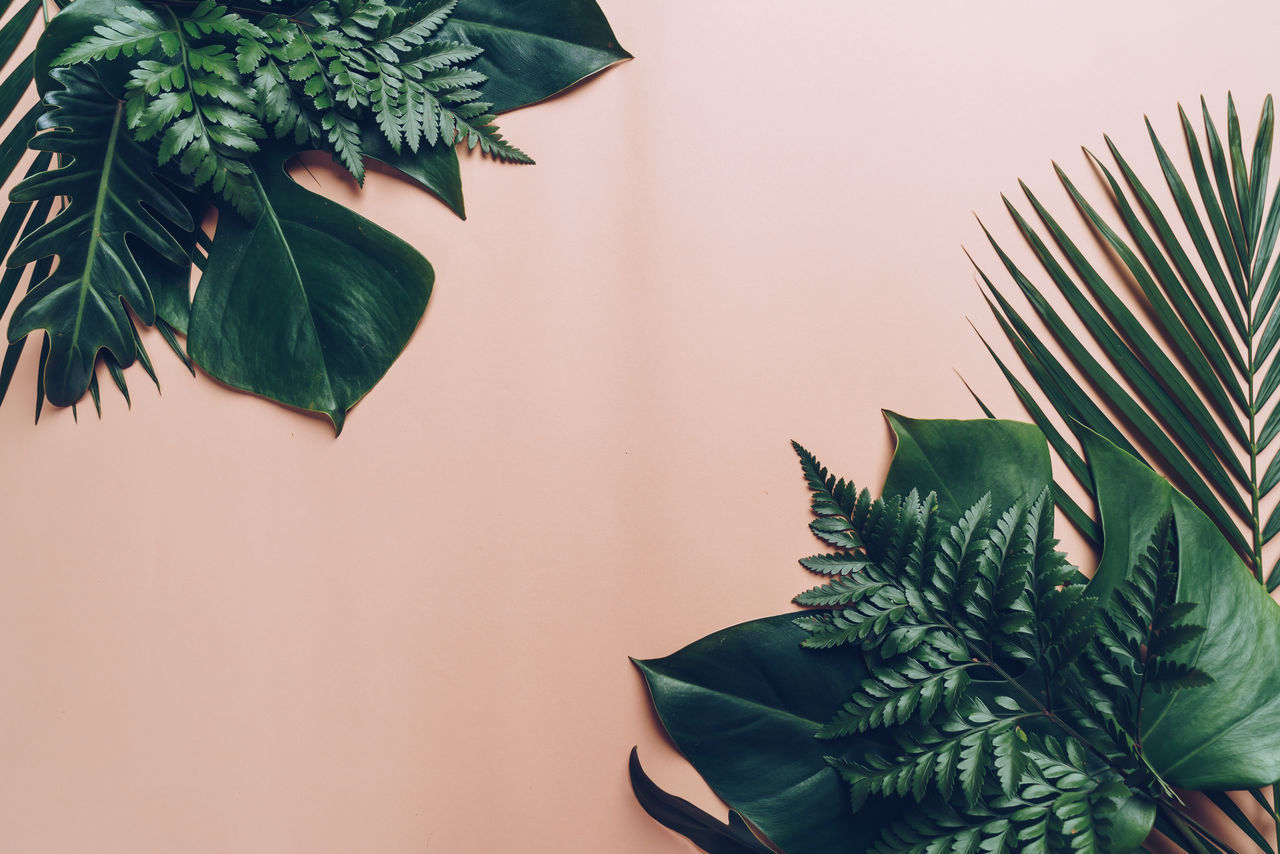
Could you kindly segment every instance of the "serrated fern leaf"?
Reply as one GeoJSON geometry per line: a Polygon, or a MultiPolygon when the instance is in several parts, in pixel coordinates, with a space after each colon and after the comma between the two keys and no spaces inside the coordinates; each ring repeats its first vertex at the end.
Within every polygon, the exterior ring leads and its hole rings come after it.
{"type": "Polygon", "coordinates": [[[846,554],[821,554],[799,560],[801,565],[815,573],[827,575],[848,575],[859,572],[872,564],[872,562],[864,558],[846,554]]]}
{"type": "Polygon", "coordinates": [[[89,387],[99,351],[108,350],[118,366],[130,366],[138,355],[130,310],[146,325],[155,322],[154,298],[129,245],[129,238],[138,239],[175,264],[185,266],[189,259],[168,229],[189,230],[193,227],[187,210],[156,176],[155,155],[133,140],[126,129],[124,105],[107,93],[90,70],[71,68],[52,71],[60,87],[46,97],[51,109],[40,121],[44,132],[32,139],[31,148],[59,153],[65,166],[35,175],[18,184],[10,197],[16,201],[30,201],[57,195],[71,200],[61,213],[21,241],[7,261],[14,267],[56,254],[60,260],[55,271],[29,291],[13,312],[8,335],[15,340],[38,330],[47,331],[49,346],[43,372],[43,389],[55,405],[75,404],[89,387]]]}
{"type": "Polygon", "coordinates": [[[255,116],[256,109],[237,70],[235,56],[220,43],[205,38],[238,36],[242,41],[267,38],[258,26],[210,0],[204,0],[181,17],[171,6],[158,11],[126,5],[120,7],[120,20],[98,26],[95,35],[65,50],[57,63],[68,65],[137,54],[140,59],[131,67],[126,92],[126,113],[130,130],[140,143],[159,138],[158,162],[161,166],[171,161],[198,186],[208,184],[244,216],[253,213],[255,197],[244,158],[258,151],[257,141],[265,135],[255,116]]]}
{"type": "Polygon", "coordinates": [[[1190,665],[1165,659],[1154,659],[1147,665],[1145,676],[1146,686],[1159,693],[1209,685],[1213,683],[1212,677],[1200,670],[1190,665]]]}
{"type": "Polygon", "coordinates": [[[793,440],[792,446],[800,460],[803,474],[811,494],[811,506],[813,514],[818,517],[841,516],[850,519],[855,528],[865,519],[873,502],[869,491],[864,488],[860,493],[853,483],[832,476],[813,454],[793,440]]]}
{"type": "Polygon", "coordinates": [[[63,51],[56,63],[70,65],[107,60],[129,60],[128,123],[139,142],[160,138],[163,163],[172,162],[197,185],[209,185],[242,213],[251,215],[254,197],[245,160],[256,152],[267,128],[277,137],[326,148],[360,182],[364,175],[363,131],[375,126],[396,151],[439,145],[464,145],[504,161],[527,163],[533,160],[503,138],[480,91],[487,77],[468,65],[483,51],[474,45],[433,37],[453,12],[457,2],[432,2],[404,7],[379,0],[279,4],[250,2],[234,10],[213,0],[195,4],[122,5],[117,18],[98,24],[93,33],[63,51]]]}
{"type": "Polygon", "coordinates": [[[813,588],[798,595],[794,601],[798,604],[810,607],[834,607],[854,604],[885,587],[887,583],[871,581],[859,576],[850,576],[813,588]]]}
{"type": "Polygon", "coordinates": [[[54,65],[67,66],[101,60],[113,60],[118,57],[145,56],[158,46],[165,56],[175,56],[178,51],[177,39],[163,19],[151,10],[127,5],[117,9],[117,18],[95,25],[94,34],[67,48],[55,60],[54,65]]]}
{"type": "Polygon", "coordinates": [[[1177,535],[1170,518],[1159,524],[1146,553],[1100,606],[1083,575],[1056,550],[1050,489],[1000,509],[984,497],[953,520],[940,518],[936,497],[911,492],[888,500],[859,497],[853,485],[833,477],[807,450],[795,446],[813,497],[813,533],[838,551],[803,559],[803,565],[829,579],[795,598],[811,611],[795,622],[808,633],[802,644],[818,650],[851,645],[860,648],[870,673],[818,734],[826,739],[872,735],[885,748],[860,757],[829,760],[847,783],[855,809],[871,797],[906,798],[920,805],[883,836],[875,851],[1041,851],[1051,854],[1104,851],[1109,817],[1138,791],[1154,800],[1170,793],[1145,760],[1137,733],[1143,690],[1190,689],[1206,684],[1204,674],[1163,654],[1193,645],[1200,632],[1183,620],[1194,609],[1176,601],[1177,535]]]}
{"type": "Polygon", "coordinates": [[[968,661],[955,662],[940,656],[922,656],[906,661],[891,662],[873,667],[872,677],[863,681],[858,692],[817,734],[822,738],[835,738],[906,723],[913,720],[928,724],[937,711],[953,712],[969,684],[968,669],[974,665],[968,661]]]}

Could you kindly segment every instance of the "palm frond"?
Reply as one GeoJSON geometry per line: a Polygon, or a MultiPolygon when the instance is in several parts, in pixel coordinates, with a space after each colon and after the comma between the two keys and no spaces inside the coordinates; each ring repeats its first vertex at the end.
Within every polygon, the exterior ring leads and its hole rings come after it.
{"type": "MultiPolygon", "coordinates": [[[[1264,572],[1269,544],[1280,531],[1280,515],[1261,516],[1261,501],[1279,485],[1280,411],[1273,403],[1280,384],[1280,363],[1274,358],[1280,339],[1280,265],[1274,264],[1280,225],[1280,202],[1267,194],[1274,133],[1274,109],[1267,97],[1248,158],[1234,101],[1228,98],[1225,140],[1202,100],[1203,144],[1182,108],[1178,114],[1189,157],[1178,166],[1148,121],[1147,129],[1168,194],[1162,205],[1109,137],[1103,138],[1114,166],[1089,152],[1106,189],[1105,205],[1094,205],[1057,164],[1054,170],[1085,224],[1086,233],[1073,238],[1028,186],[1022,185],[1037,225],[1006,199],[1006,207],[1057,296],[1020,269],[990,231],[983,231],[1045,333],[1038,334],[1000,287],[980,272],[994,314],[1046,404],[1073,431],[1077,423],[1116,439],[1121,424],[1127,448],[1169,477],[1215,521],[1258,578],[1273,588],[1280,584],[1280,574],[1264,572]],[[1081,236],[1103,246],[1121,275],[1106,274],[1081,249],[1081,236]],[[1066,302],[1066,317],[1054,306],[1066,302]]],[[[1085,491],[1093,491],[1074,448],[1059,440],[1054,447],[1085,491]]],[[[1037,424],[1050,422],[1004,363],[1000,367],[1037,424]]]]}
{"type": "MultiPolygon", "coordinates": [[[[1021,185],[1037,225],[1006,199],[1005,204],[1017,230],[1042,270],[1042,278],[1024,272],[984,225],[984,233],[1030,311],[1020,308],[979,268],[989,306],[1030,380],[1026,385],[984,339],[1019,401],[1051,440],[1052,448],[1084,491],[1094,491],[1079,451],[1067,436],[1084,428],[1104,434],[1168,477],[1211,518],[1267,590],[1280,586],[1280,563],[1275,563],[1280,511],[1263,512],[1263,501],[1280,486],[1280,411],[1275,398],[1280,386],[1280,264],[1276,263],[1280,218],[1280,191],[1269,186],[1275,120],[1272,98],[1266,97],[1248,156],[1234,99],[1227,97],[1225,138],[1201,99],[1201,137],[1181,105],[1178,116],[1187,156],[1179,166],[1148,120],[1146,128],[1167,194],[1159,201],[1110,137],[1103,137],[1111,162],[1086,150],[1103,186],[1102,205],[1094,204],[1055,163],[1057,176],[1085,226],[1075,238],[1028,187],[1021,185]],[[1106,273],[1079,247],[1092,244],[1102,248],[1116,273],[1106,273]]],[[[1244,814],[1224,797],[1217,807],[1252,839],[1262,838],[1244,814]]],[[[1091,536],[1088,518],[1077,507],[1067,514],[1091,536]]]]}

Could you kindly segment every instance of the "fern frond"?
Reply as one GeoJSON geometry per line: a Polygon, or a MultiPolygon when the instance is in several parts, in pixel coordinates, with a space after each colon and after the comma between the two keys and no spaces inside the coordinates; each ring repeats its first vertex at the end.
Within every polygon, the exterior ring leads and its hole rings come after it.
{"type": "Polygon", "coordinates": [[[1090,593],[1086,578],[1056,549],[1051,489],[998,509],[986,496],[950,520],[940,518],[936,496],[911,492],[887,500],[858,497],[854,486],[834,477],[808,452],[796,445],[814,508],[813,533],[840,551],[803,559],[803,566],[830,579],[796,597],[797,603],[816,610],[795,621],[808,633],[802,645],[818,649],[855,645],[864,655],[870,673],[818,734],[825,739],[873,735],[889,748],[859,757],[828,759],[848,785],[855,809],[870,797],[909,798],[920,805],[885,833],[875,851],[1004,850],[1058,852],[1101,850],[1109,816],[1138,790],[1159,797],[1168,791],[1143,756],[1136,728],[1143,690],[1188,689],[1205,683],[1198,670],[1155,654],[1193,644],[1200,632],[1182,621],[1190,609],[1176,600],[1177,542],[1172,520],[1164,520],[1153,534],[1151,547],[1102,604],[1090,593]]]}
{"type": "Polygon", "coordinates": [[[145,56],[158,46],[164,55],[170,57],[176,56],[180,48],[175,34],[162,18],[150,11],[131,6],[120,6],[115,19],[102,22],[94,27],[94,34],[66,48],[54,62],[54,66],[69,66],[101,60],[114,60],[120,57],[145,56]]]}
{"type": "Polygon", "coordinates": [[[864,518],[872,502],[869,491],[865,489],[859,493],[853,483],[832,476],[813,454],[793,440],[792,446],[800,460],[802,471],[808,487],[812,493],[811,506],[813,514],[818,517],[841,516],[854,520],[860,516],[864,518]]]}
{"type": "Polygon", "coordinates": [[[809,607],[835,607],[852,605],[871,595],[887,586],[885,582],[871,581],[862,576],[840,578],[827,584],[815,587],[795,597],[794,603],[809,607]]]}
{"type": "Polygon", "coordinates": [[[969,683],[969,669],[975,666],[973,662],[963,659],[956,661],[937,654],[916,656],[903,661],[880,664],[872,669],[872,677],[862,682],[857,693],[817,734],[822,738],[835,738],[865,732],[869,729],[902,725],[913,720],[927,724],[939,709],[949,713],[954,712],[969,683]]]}
{"type": "Polygon", "coordinates": [[[879,639],[885,635],[893,624],[911,611],[910,605],[901,592],[887,585],[859,601],[855,606],[814,616],[806,626],[811,633],[802,644],[808,648],[826,649],[872,638],[879,639]]]}
{"type": "Polygon", "coordinates": [[[839,554],[822,554],[804,558],[799,561],[801,565],[815,573],[823,575],[850,575],[861,571],[874,564],[869,559],[850,554],[843,553],[839,554]]]}

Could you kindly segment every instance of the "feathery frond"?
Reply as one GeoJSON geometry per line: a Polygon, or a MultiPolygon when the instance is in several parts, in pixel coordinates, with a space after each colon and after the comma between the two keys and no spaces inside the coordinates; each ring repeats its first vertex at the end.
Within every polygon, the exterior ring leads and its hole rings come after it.
{"type": "MultiPolygon", "coordinates": [[[[1202,98],[1203,143],[1186,112],[1178,111],[1190,168],[1177,165],[1149,121],[1146,128],[1168,195],[1160,202],[1109,137],[1103,137],[1114,166],[1089,153],[1107,187],[1113,218],[1103,214],[1056,164],[1057,176],[1095,239],[1107,248],[1127,279],[1118,283],[1089,260],[1079,244],[1028,187],[1021,186],[1040,228],[1005,201],[1016,226],[1049,279],[1092,340],[1091,347],[1050,304],[1043,292],[988,232],[987,236],[1003,265],[1059,350],[1045,346],[1019,310],[981,270],[997,318],[1048,404],[1070,431],[1094,429],[1147,461],[1175,482],[1217,525],[1268,590],[1280,586],[1280,573],[1267,546],[1280,531],[1280,512],[1263,516],[1261,504],[1280,483],[1280,410],[1273,399],[1280,382],[1280,363],[1274,356],[1280,337],[1280,266],[1275,262],[1280,212],[1277,196],[1268,197],[1268,177],[1274,139],[1273,99],[1264,102],[1251,154],[1247,158],[1234,101],[1228,96],[1226,141],[1202,98]],[[1133,308],[1123,298],[1133,282],[1142,302],[1133,308]]],[[[1031,413],[1039,425],[1061,436],[1042,411],[1031,413]]]]}
{"type": "Polygon", "coordinates": [[[1090,594],[1085,578],[1056,551],[1050,489],[999,509],[985,495],[953,521],[940,518],[936,497],[910,494],[874,500],[828,473],[808,451],[795,445],[812,498],[814,534],[838,550],[801,561],[807,568],[830,579],[795,599],[812,610],[795,622],[809,633],[803,645],[819,649],[855,645],[864,655],[869,675],[820,732],[822,739],[871,734],[888,747],[859,757],[829,759],[847,783],[855,810],[872,797],[909,798],[921,805],[886,831],[874,851],[890,854],[960,850],[1105,852],[1105,824],[1122,803],[1136,796],[1160,797],[1169,790],[1141,756],[1141,713],[1144,691],[1193,689],[1210,681],[1202,671],[1169,656],[1203,631],[1184,622],[1194,605],[1176,602],[1177,534],[1171,516],[1161,522],[1146,553],[1105,603],[1090,594]]]}

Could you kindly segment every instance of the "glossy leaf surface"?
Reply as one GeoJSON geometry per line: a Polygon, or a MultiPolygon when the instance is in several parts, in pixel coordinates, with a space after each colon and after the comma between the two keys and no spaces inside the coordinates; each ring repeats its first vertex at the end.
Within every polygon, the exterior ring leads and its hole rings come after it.
{"type": "Polygon", "coordinates": [[[630,54],[621,48],[609,24],[594,0],[536,0],[514,4],[503,0],[462,0],[441,35],[480,47],[485,51],[472,66],[489,77],[483,93],[496,112],[504,112],[541,101],[620,61],[630,58],[630,54]]]}
{"type": "MultiPolygon", "coordinates": [[[[1209,678],[1181,681],[1182,688],[1149,690],[1140,695],[1141,754],[1160,777],[1185,788],[1212,790],[1269,784],[1280,776],[1280,748],[1269,747],[1280,724],[1280,679],[1258,664],[1280,658],[1280,608],[1264,593],[1212,521],[1147,466],[1104,439],[1086,434],[1084,444],[1100,502],[1104,550],[1101,563],[1086,592],[1101,601],[1123,582],[1133,596],[1135,567],[1151,558],[1153,530],[1176,528],[1177,603],[1196,603],[1183,613],[1191,640],[1163,653],[1150,679],[1162,679],[1182,665],[1209,678]]],[[[823,769],[818,754],[841,752],[844,758],[888,755],[874,728],[855,740],[813,743],[810,737],[840,706],[842,689],[866,689],[867,665],[860,657],[807,658],[791,645],[805,638],[789,614],[725,629],[665,659],[640,662],[662,720],[675,742],[721,797],[790,854],[813,850],[867,851],[899,802],[874,799],[854,816],[833,811],[838,803],[823,790],[806,791],[823,769]]],[[[975,496],[979,506],[986,506],[984,483],[993,483],[1006,499],[1026,500],[1026,490],[1045,490],[1050,474],[1046,439],[1033,427],[994,421],[926,421],[890,416],[899,443],[883,494],[938,491],[940,503],[975,496]]],[[[1152,800],[1139,793],[1111,815],[1106,845],[1092,850],[1126,851],[1137,847],[1157,817],[1152,800]]],[[[868,513],[852,487],[815,468],[808,474],[820,522],[868,513]]],[[[1160,815],[1159,826],[1195,851],[1194,832],[1160,815]]],[[[847,547],[813,570],[836,575],[838,558],[857,558],[847,547]]],[[[992,692],[984,700],[990,708],[1013,708],[992,692]]],[[[833,525],[818,525],[814,533],[834,531],[833,525]]],[[[1095,738],[1116,738],[1093,728],[1095,738]]]]}
{"type": "Polygon", "coordinates": [[[1017,422],[992,420],[936,420],[907,418],[888,411],[886,416],[898,440],[882,492],[884,496],[904,495],[912,489],[937,492],[940,512],[950,518],[956,518],[989,492],[996,507],[1008,506],[1025,497],[1038,495],[1051,481],[1050,459],[1044,437],[1034,426],[1017,422]]]}
{"type": "Polygon", "coordinates": [[[771,854],[771,850],[757,839],[738,813],[730,810],[728,823],[722,822],[690,803],[663,790],[647,776],[641,765],[637,750],[633,748],[629,761],[629,774],[633,791],[638,802],[656,821],[688,838],[709,854],[771,854]]]}
{"type": "Polygon", "coordinates": [[[175,267],[186,264],[186,254],[168,229],[188,232],[192,226],[188,211],[157,177],[153,156],[133,140],[126,129],[123,107],[102,88],[90,71],[60,68],[53,75],[64,87],[47,96],[53,109],[40,120],[48,132],[33,139],[32,148],[53,151],[70,158],[68,165],[30,177],[14,189],[10,199],[20,203],[59,194],[71,198],[67,208],[17,246],[8,261],[14,268],[56,253],[60,261],[54,273],[34,287],[15,309],[8,332],[11,342],[43,328],[49,334],[49,353],[44,372],[44,389],[51,404],[74,404],[88,389],[99,350],[109,350],[119,367],[131,365],[137,355],[133,324],[124,303],[147,325],[155,321],[154,297],[129,244],[130,238],[143,241],[175,267]]]}
{"type": "MultiPolygon", "coordinates": [[[[41,92],[55,89],[55,63],[83,63],[100,80],[109,98],[125,102],[123,137],[147,150],[174,185],[201,187],[200,194],[168,209],[152,204],[156,216],[174,215],[175,246],[107,231],[90,249],[114,240],[126,249],[128,275],[112,301],[64,299],[55,306],[44,291],[35,291],[16,318],[12,333],[51,328],[40,370],[41,398],[47,382],[54,404],[73,404],[85,390],[100,400],[91,370],[101,349],[113,382],[127,396],[122,368],[138,357],[152,370],[128,321],[126,303],[144,323],[154,323],[189,368],[194,366],[175,336],[188,332],[191,352],[210,373],[227,384],[330,417],[339,431],[347,412],[391,366],[421,317],[434,279],[430,265],[407,245],[357,215],[300,188],[283,175],[281,164],[304,148],[329,144],[353,174],[361,175],[365,157],[420,185],[465,219],[456,139],[502,159],[527,159],[499,135],[490,113],[540,101],[626,57],[595,0],[544,0],[530,4],[468,0],[431,7],[380,6],[329,46],[346,59],[314,67],[282,46],[305,28],[321,31],[338,21],[326,11],[282,29],[264,5],[229,9],[202,4],[142,3],[137,0],[74,0],[47,23],[34,54],[0,83],[0,107],[11,107],[33,78],[41,92]],[[370,81],[345,70],[362,50],[376,54],[378,71],[412,88],[413,116],[360,88],[370,81]],[[109,341],[101,347],[68,347],[56,326],[92,332],[79,321],[94,310],[111,316],[109,341]],[[324,81],[346,88],[335,95],[365,123],[332,123],[333,115],[293,114],[295,95],[322,111],[338,108],[324,81]],[[211,204],[225,209],[214,238],[178,228],[202,219],[211,204]],[[207,268],[194,305],[189,300],[191,261],[207,268]],[[433,34],[444,41],[425,59],[414,52],[433,34]],[[258,124],[291,141],[259,140],[258,124]],[[283,79],[265,67],[269,47],[271,61],[288,69],[283,79]],[[478,52],[453,40],[481,47],[481,63],[464,68],[478,52]],[[219,193],[253,222],[237,219],[219,193]],[[220,157],[225,168],[207,168],[220,157]],[[43,296],[42,311],[29,310],[43,296]]],[[[0,173],[16,167],[40,108],[21,118],[0,145],[0,173]]],[[[11,57],[27,24],[40,9],[39,0],[27,0],[0,31],[0,52],[11,57]]],[[[9,348],[1,375],[6,386],[20,349],[9,348]]],[[[146,195],[123,193],[123,206],[147,200],[146,195]]],[[[169,193],[161,178],[147,181],[154,193],[169,193]]],[[[14,216],[0,235],[19,228],[14,216]]],[[[71,267],[63,257],[55,277],[71,267]]]]}
{"type": "Polygon", "coordinates": [[[466,219],[457,151],[456,147],[428,146],[414,152],[406,148],[399,152],[395,152],[380,133],[365,132],[362,143],[366,158],[381,162],[432,193],[462,219],[466,219]]]}
{"type": "Polygon", "coordinates": [[[340,433],[346,413],[385,373],[407,343],[427,304],[434,278],[432,266],[407,243],[346,208],[300,187],[283,171],[289,153],[280,152],[264,160],[254,176],[262,211],[252,224],[228,212],[222,216],[193,305],[189,341],[191,356],[210,374],[229,385],[297,407],[327,415],[340,433]]]}
{"type": "Polygon", "coordinates": [[[1280,608],[1259,586],[1211,520],[1190,501],[1142,463],[1096,435],[1084,440],[1097,487],[1105,539],[1099,575],[1111,575],[1145,549],[1143,526],[1173,510],[1181,542],[1178,601],[1199,603],[1188,618],[1206,629],[1202,637],[1171,656],[1212,674],[1215,683],[1207,690],[1187,690],[1150,696],[1144,712],[1144,751],[1154,767],[1172,783],[1190,789],[1232,789],[1271,784],[1280,778],[1280,744],[1274,735],[1280,731],[1280,672],[1273,663],[1280,660],[1280,608]]]}
{"type": "Polygon", "coordinates": [[[800,648],[807,633],[794,625],[795,613],[744,623],[713,634],[665,658],[635,662],[647,682],[658,713],[674,743],[722,799],[758,827],[774,843],[789,854],[845,854],[864,850],[877,838],[881,824],[897,816],[894,806],[854,817],[846,788],[823,757],[848,751],[863,752],[873,742],[858,738],[819,741],[814,736],[866,674],[860,655],[842,651],[815,651],[800,648]]]}
{"type": "MultiPolygon", "coordinates": [[[[1090,155],[1106,189],[1098,205],[1056,166],[1057,176],[1088,229],[1076,237],[1025,184],[1021,187],[1034,217],[1027,217],[1008,199],[1004,204],[1041,270],[1022,269],[988,232],[988,239],[1030,310],[1020,308],[983,273],[994,314],[1053,412],[1081,444],[1087,431],[1097,432],[1162,472],[1213,521],[1252,573],[1270,589],[1280,586],[1280,574],[1267,547],[1280,529],[1280,515],[1263,511],[1263,502],[1280,482],[1280,411],[1271,404],[1280,379],[1275,345],[1280,341],[1280,268],[1275,265],[1280,209],[1268,179],[1274,142],[1274,110],[1270,96],[1263,103],[1251,152],[1246,148],[1234,101],[1228,96],[1225,136],[1202,99],[1197,123],[1178,108],[1186,157],[1168,148],[1148,121],[1147,130],[1161,182],[1144,181],[1110,138],[1103,138],[1111,158],[1090,155]],[[1084,249],[1095,242],[1104,246],[1121,270],[1093,263],[1084,249]],[[1048,299],[1050,289],[1062,300],[1048,299]]],[[[1075,451],[1042,412],[1028,408],[1038,425],[1056,438],[1055,447],[1088,492],[1094,487],[1073,462],[1075,451]]]]}

